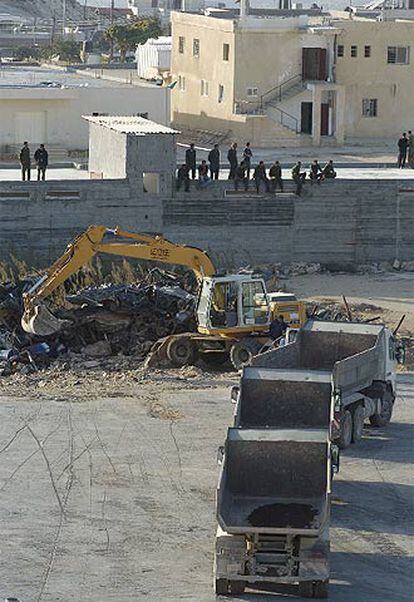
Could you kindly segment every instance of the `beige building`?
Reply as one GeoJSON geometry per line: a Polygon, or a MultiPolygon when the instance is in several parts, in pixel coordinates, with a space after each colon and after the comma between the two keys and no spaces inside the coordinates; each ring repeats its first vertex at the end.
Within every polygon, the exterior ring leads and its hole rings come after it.
{"type": "Polygon", "coordinates": [[[301,14],[296,11],[283,11],[268,17],[246,14],[242,6],[242,16],[207,16],[173,12],[172,24],[173,30],[172,73],[177,83],[172,93],[172,118],[175,126],[222,132],[237,139],[250,138],[256,145],[269,146],[277,141],[290,145],[299,145],[311,139],[314,144],[342,142],[351,138],[386,138],[398,136],[402,130],[413,128],[414,68],[414,22],[406,21],[383,22],[366,19],[349,19],[344,12],[339,18],[323,15],[301,14]]]}

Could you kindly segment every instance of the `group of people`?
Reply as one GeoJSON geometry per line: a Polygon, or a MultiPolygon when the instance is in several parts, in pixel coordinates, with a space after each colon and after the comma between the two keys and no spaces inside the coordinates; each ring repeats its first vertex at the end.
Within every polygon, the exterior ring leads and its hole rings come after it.
{"type": "Polygon", "coordinates": [[[403,168],[407,165],[413,169],[414,169],[414,135],[410,129],[408,133],[404,132],[398,141],[398,168],[403,168]]]}
{"type": "MultiPolygon", "coordinates": [[[[284,193],[284,185],[282,175],[282,167],[277,159],[267,171],[264,161],[259,161],[256,166],[252,169],[253,154],[250,142],[247,142],[243,151],[240,164],[238,158],[238,150],[237,143],[232,144],[227,153],[227,158],[229,165],[229,172],[228,179],[233,180],[236,191],[242,186],[247,192],[251,178],[251,171],[257,194],[263,186],[266,192],[276,192],[278,188],[284,193]]],[[[204,188],[210,185],[213,180],[218,180],[221,165],[219,145],[215,144],[208,154],[208,162],[203,160],[197,165],[197,157],[194,143],[191,143],[185,154],[185,161],[178,170],[176,187],[178,191],[184,185],[185,192],[190,190],[190,177],[195,181],[198,173],[198,188],[204,188]]],[[[311,184],[315,183],[320,184],[323,179],[335,179],[336,175],[332,159],[322,168],[316,159],[310,164],[309,173],[311,184]]],[[[302,165],[299,160],[292,169],[291,174],[292,178],[296,184],[296,194],[301,195],[303,184],[307,176],[306,172],[302,170],[302,165]]]]}
{"type": "MultiPolygon", "coordinates": [[[[43,143],[40,145],[34,154],[34,159],[37,169],[37,180],[46,180],[46,171],[48,164],[48,153],[43,143]]],[[[19,155],[19,159],[21,168],[22,181],[31,181],[31,155],[29,146],[27,141],[25,141],[19,155]]]]}

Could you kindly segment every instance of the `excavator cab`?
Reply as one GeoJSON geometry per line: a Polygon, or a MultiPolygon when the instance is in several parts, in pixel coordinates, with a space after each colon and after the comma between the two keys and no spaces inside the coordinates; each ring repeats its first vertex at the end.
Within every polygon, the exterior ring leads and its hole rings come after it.
{"type": "Polygon", "coordinates": [[[267,329],[270,321],[270,309],[265,284],[262,278],[249,274],[231,274],[233,275],[207,277],[203,279],[197,310],[198,323],[200,332],[206,334],[232,334],[242,331],[255,331],[267,329]]]}

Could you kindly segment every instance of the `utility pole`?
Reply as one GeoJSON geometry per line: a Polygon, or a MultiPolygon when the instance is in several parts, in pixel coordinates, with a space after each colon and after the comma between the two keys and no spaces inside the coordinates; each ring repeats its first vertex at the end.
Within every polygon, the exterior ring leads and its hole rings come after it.
{"type": "Polygon", "coordinates": [[[62,32],[63,36],[65,34],[66,20],[66,0],[63,0],[63,4],[62,21],[62,32]]]}

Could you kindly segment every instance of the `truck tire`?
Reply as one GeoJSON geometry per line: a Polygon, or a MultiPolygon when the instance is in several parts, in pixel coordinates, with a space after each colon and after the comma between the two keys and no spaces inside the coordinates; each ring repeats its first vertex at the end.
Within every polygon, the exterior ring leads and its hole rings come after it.
{"type": "Polygon", "coordinates": [[[229,584],[228,580],[224,579],[216,579],[215,582],[215,591],[216,595],[227,595],[228,593],[228,588],[229,584]]]}
{"type": "Polygon", "coordinates": [[[245,589],[245,583],[242,581],[230,581],[229,584],[230,589],[230,593],[234,595],[240,595],[244,593],[245,589]]]}
{"type": "Polygon", "coordinates": [[[387,425],[390,421],[392,416],[393,406],[393,401],[392,394],[388,389],[384,394],[384,395],[381,399],[381,409],[380,413],[376,413],[370,416],[370,422],[372,426],[377,427],[382,427],[387,425]]]}
{"type": "Polygon", "coordinates": [[[313,583],[312,581],[302,581],[304,582],[299,582],[299,596],[305,598],[313,598],[313,594],[314,590],[313,583]]]}
{"type": "Polygon", "coordinates": [[[230,359],[233,366],[236,370],[239,370],[245,366],[249,365],[253,357],[260,351],[261,345],[256,339],[252,338],[245,338],[233,344],[230,350],[230,359]]]}
{"type": "Polygon", "coordinates": [[[340,432],[338,440],[338,446],[342,449],[346,449],[350,445],[352,441],[353,423],[351,412],[349,410],[345,410],[342,415],[340,422],[340,432]]]}
{"type": "Polygon", "coordinates": [[[365,413],[363,405],[357,405],[354,410],[352,416],[353,422],[352,437],[352,441],[355,443],[361,440],[362,438],[365,419],[365,413]]]}
{"type": "Polygon", "coordinates": [[[319,599],[324,599],[328,598],[328,590],[329,582],[327,581],[316,581],[314,584],[314,592],[313,597],[319,599]]]}
{"type": "Polygon", "coordinates": [[[172,338],[167,344],[166,353],[168,360],[176,367],[181,367],[185,365],[192,364],[195,360],[197,356],[197,350],[192,340],[187,337],[180,337],[176,338],[172,338]]]}

